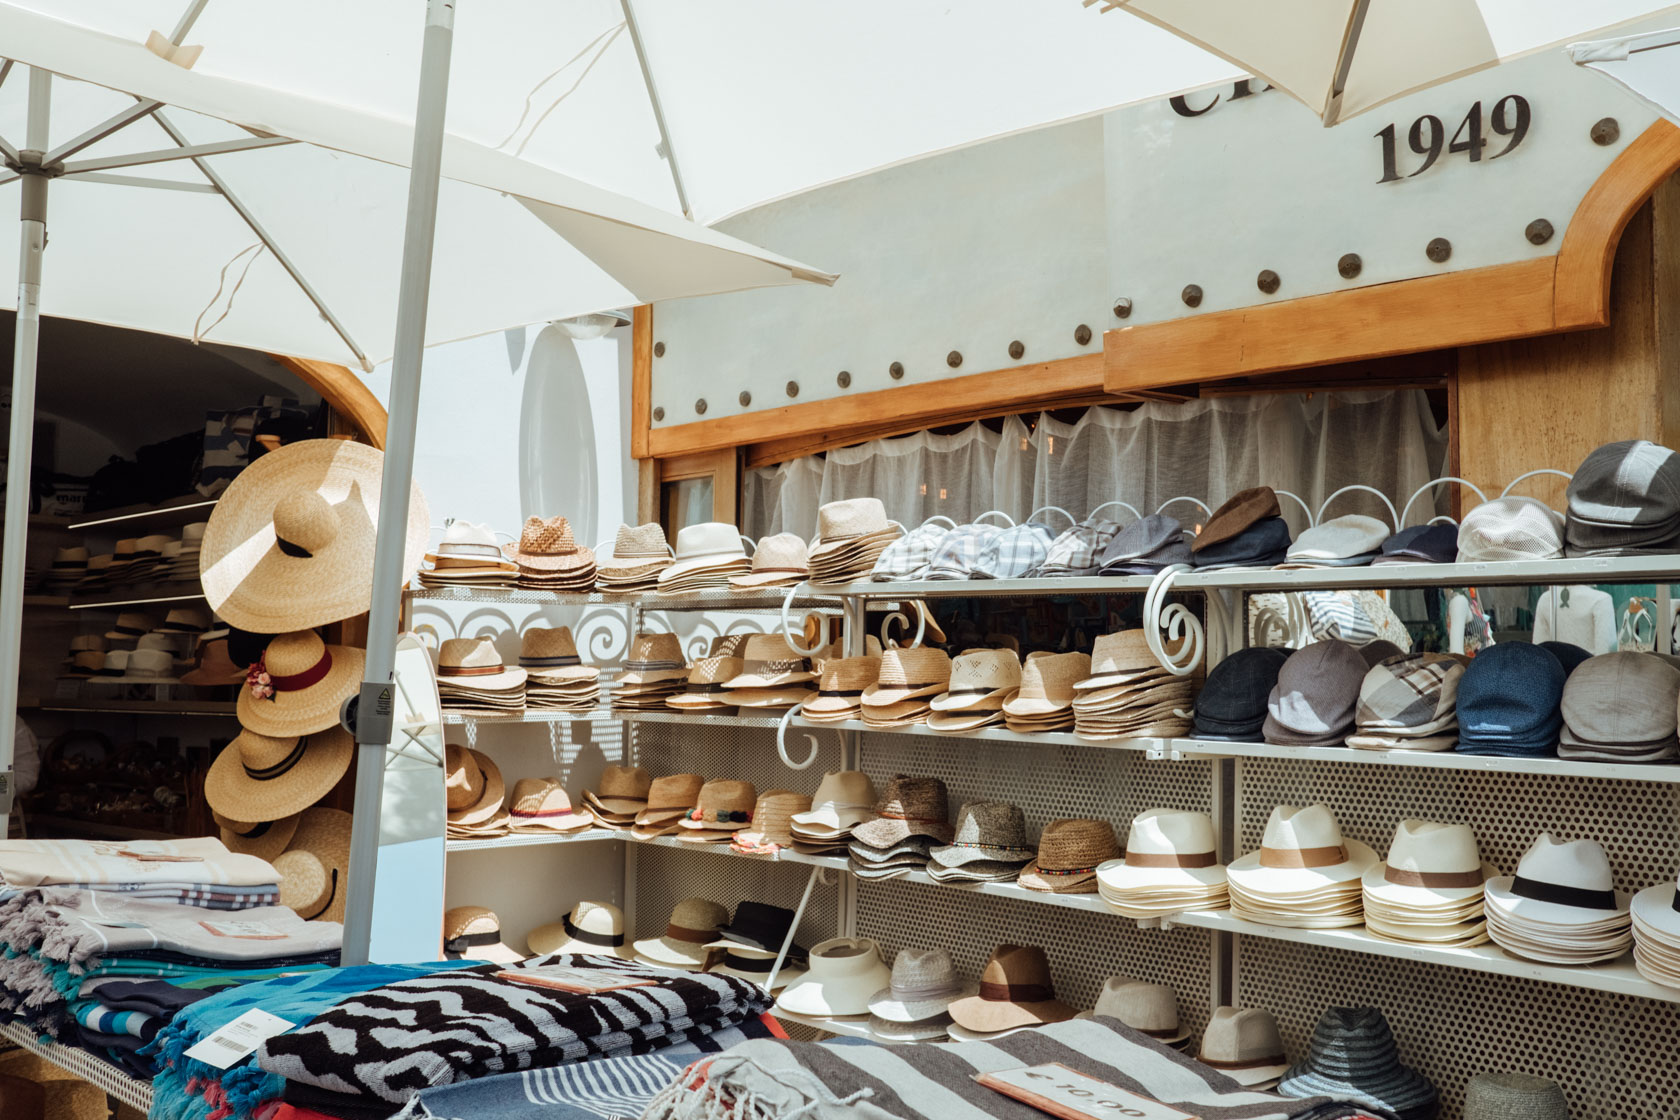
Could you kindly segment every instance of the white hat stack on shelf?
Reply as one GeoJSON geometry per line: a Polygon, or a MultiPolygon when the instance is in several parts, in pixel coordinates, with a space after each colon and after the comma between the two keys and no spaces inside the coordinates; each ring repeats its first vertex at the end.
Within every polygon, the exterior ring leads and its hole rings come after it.
{"type": "Polygon", "coordinates": [[[1646,888],[1635,895],[1631,904],[1632,929],[1634,938],[1634,960],[1639,972],[1650,981],[1680,990],[1680,891],[1673,881],[1646,888]]]}
{"type": "Polygon", "coordinates": [[[1268,821],[1260,849],[1236,860],[1227,868],[1232,912],[1238,918],[1270,925],[1310,929],[1356,926],[1362,923],[1362,876],[1379,861],[1375,852],[1362,842],[1345,838],[1331,810],[1322,803],[1302,808],[1286,805],[1275,807],[1268,821]]]}
{"type": "Polygon", "coordinates": [[[441,539],[435,550],[426,554],[424,560],[432,567],[419,569],[418,577],[420,585],[427,588],[459,587],[480,588],[511,588],[518,579],[518,565],[506,557],[494,531],[489,526],[452,518],[446,525],[441,539]]]}
{"type": "Polygon", "coordinates": [[[903,535],[903,529],[888,520],[883,503],[877,498],[865,497],[827,503],[820,507],[818,513],[818,538],[808,557],[811,581],[820,584],[841,584],[868,578],[881,554],[891,542],[903,535]]]}
{"type": "Polygon", "coordinates": [[[1474,834],[1468,826],[1409,819],[1398,825],[1386,861],[1374,865],[1362,875],[1365,924],[1371,934],[1388,940],[1445,947],[1470,947],[1488,942],[1484,913],[1484,883],[1499,874],[1498,869],[1482,861],[1474,834]]]}
{"type": "Polygon", "coordinates": [[[1128,917],[1149,918],[1185,911],[1220,910],[1228,905],[1227,870],[1219,864],[1212,819],[1205,813],[1150,808],[1132,820],[1123,858],[1108,861],[1097,867],[1098,893],[1111,908],[1128,917]]]}
{"type": "Polygon", "coordinates": [[[1490,940],[1511,955],[1551,964],[1588,964],[1617,958],[1633,945],[1629,894],[1614,890],[1609,860],[1601,844],[1589,838],[1562,842],[1543,832],[1523,856],[1514,875],[1490,879],[1485,886],[1486,917],[1490,940]]]}
{"type": "Polygon", "coordinates": [[[796,852],[815,855],[846,853],[854,828],[875,817],[876,794],[872,780],[862,770],[826,773],[812,798],[812,809],[792,816],[791,830],[796,852]]]}
{"type": "Polygon", "coordinates": [[[750,574],[750,562],[737,527],[720,521],[686,526],[678,530],[673,562],[659,571],[657,587],[660,594],[671,594],[728,589],[731,577],[750,574]]]}
{"type": "Polygon", "coordinates": [[[446,639],[440,645],[437,658],[437,677],[440,700],[443,710],[522,711],[526,703],[527,669],[505,666],[492,638],[487,637],[446,639]]]}

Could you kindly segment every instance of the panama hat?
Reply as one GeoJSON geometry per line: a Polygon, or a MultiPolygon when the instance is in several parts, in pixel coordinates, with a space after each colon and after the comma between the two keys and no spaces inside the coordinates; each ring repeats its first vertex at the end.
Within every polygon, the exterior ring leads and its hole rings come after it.
{"type": "Polygon", "coordinates": [[[1286,805],[1275,807],[1267,823],[1260,848],[1234,861],[1227,870],[1229,880],[1259,895],[1309,893],[1330,885],[1359,880],[1368,869],[1379,862],[1374,851],[1359,841],[1346,839],[1329,807],[1321,803],[1302,808],[1286,805]]]}
{"type": "Polygon", "coordinates": [[[694,970],[701,968],[709,955],[708,945],[715,940],[718,928],[728,923],[729,914],[726,908],[715,902],[700,898],[690,898],[678,902],[672,909],[666,931],[662,936],[634,941],[632,948],[637,955],[656,965],[694,970]]]}
{"type": "Polygon", "coordinates": [[[1003,708],[1007,716],[1034,717],[1070,711],[1073,703],[1076,683],[1090,675],[1091,657],[1080,651],[1058,654],[1041,654],[1029,656],[1023,665],[1021,689],[1005,702],[1003,708]]]}
{"type": "Polygon", "coordinates": [[[499,691],[517,688],[527,682],[527,670],[518,666],[506,667],[493,639],[487,636],[474,638],[449,638],[440,643],[437,656],[437,674],[441,682],[451,687],[471,691],[499,691]]]}
{"type": "Polygon", "coordinates": [[[556,628],[530,627],[522,634],[518,664],[531,682],[567,682],[599,679],[599,668],[582,664],[570,627],[561,626],[556,628]]]}
{"type": "Polygon", "coordinates": [[[122,675],[116,679],[126,683],[148,683],[152,684],[175,683],[174,670],[174,655],[167,649],[138,649],[128,653],[122,675]]]}
{"type": "Polygon", "coordinates": [[[1048,961],[1043,949],[1036,946],[1002,945],[996,948],[982,971],[978,994],[953,1001],[948,1011],[957,1026],[969,1031],[988,1033],[1065,1021],[1074,1017],[1075,1009],[1056,998],[1048,961]]]}
{"type": "Polygon", "coordinates": [[[952,661],[946,690],[929,701],[930,708],[936,712],[996,710],[1001,711],[1005,697],[1021,685],[1021,663],[1019,657],[1012,649],[973,649],[964,652],[952,661]]]}
{"type": "Polygon", "coordinates": [[[125,611],[119,613],[116,623],[103,636],[109,641],[135,641],[140,637],[154,629],[151,617],[144,612],[136,611],[125,611]]]}
{"type": "Polygon", "coordinates": [[[1040,837],[1037,857],[1020,872],[1018,885],[1030,890],[1059,894],[1096,892],[1096,867],[1121,855],[1120,845],[1112,824],[1103,820],[1077,818],[1056,820],[1047,824],[1040,837]]]}
{"type": "Polygon", "coordinates": [[[900,951],[894,960],[888,985],[874,992],[867,1003],[870,1014],[890,1022],[913,1023],[945,1015],[953,1001],[979,994],[979,984],[962,981],[948,951],[943,948],[923,950],[906,948],[900,951]]]}
{"type": "MultiPolygon", "coordinates": [[[[372,565],[383,461],[380,450],[343,439],[303,440],[263,455],[234,478],[220,498],[204,531],[199,574],[210,609],[236,627],[259,633],[284,633],[335,622],[367,612],[370,606],[372,565]]],[[[428,533],[429,513],[418,486],[411,487],[403,551],[403,572],[416,569],[428,533]]]]}
{"type": "Polygon", "coordinates": [[[821,662],[816,694],[804,700],[801,713],[812,720],[837,722],[856,716],[859,712],[863,692],[878,681],[881,658],[876,656],[825,659],[821,662]]]}
{"type": "Polygon", "coordinates": [[[1482,898],[1485,882],[1499,875],[1499,870],[1481,859],[1475,835],[1467,825],[1408,819],[1398,825],[1386,859],[1371,866],[1362,877],[1364,894],[1401,908],[1421,908],[1482,898]]]}
{"type": "Polygon", "coordinates": [[[106,652],[94,650],[76,651],[66,664],[64,673],[59,674],[59,679],[89,679],[98,674],[103,667],[107,656],[106,652]]]}
{"type": "Polygon", "coordinates": [[[730,586],[743,590],[793,585],[809,578],[810,572],[806,542],[795,534],[783,533],[763,538],[755,548],[751,563],[751,570],[745,574],[732,575],[729,579],[730,586]]]}
{"type": "Polygon", "coordinates": [[[674,681],[686,678],[687,668],[680,641],[675,634],[667,633],[637,634],[631,644],[628,655],[623,663],[624,671],[617,679],[619,683],[634,684],[646,684],[665,681],[674,681]]]}
{"type": "Polygon", "coordinates": [[[533,516],[526,519],[518,543],[504,546],[502,551],[521,568],[543,573],[562,573],[595,567],[593,550],[576,544],[568,519],[562,516],[543,518],[533,516]]]}
{"type": "Polygon", "coordinates": [[[867,773],[855,770],[826,773],[812,797],[813,805],[810,811],[793,815],[794,835],[824,838],[847,835],[859,824],[872,817],[876,798],[873,783],[867,773]]]}
{"type": "Polygon", "coordinates": [[[482,825],[502,814],[505,786],[500,770],[489,756],[475,749],[454,747],[452,743],[446,750],[446,797],[450,806],[448,813],[448,824],[460,826],[482,825]],[[454,792],[464,785],[471,797],[459,797],[454,792]],[[455,802],[464,802],[457,807],[455,802]]]}
{"type": "Polygon", "coordinates": [[[342,701],[358,689],[363,674],[365,651],[341,645],[327,646],[314,631],[304,630],[276,636],[249,672],[246,685],[239,693],[237,707],[239,722],[246,728],[271,737],[308,734],[337,725],[342,701]]]}
{"type": "Polygon", "coordinates": [[[527,936],[527,944],[533,954],[577,953],[633,959],[633,954],[625,945],[624,915],[618,907],[602,902],[585,900],[577,903],[572,910],[558,922],[538,927],[527,936]]]}
{"type": "Polygon", "coordinates": [[[213,811],[212,816],[218,826],[221,840],[230,851],[254,856],[265,861],[271,861],[288,847],[296,833],[301,817],[295,814],[274,821],[254,822],[242,822],[213,811]]]}
{"type": "Polygon", "coordinates": [[[1275,1081],[1288,1071],[1288,1060],[1277,1021],[1270,1011],[1263,1009],[1245,1009],[1232,1006],[1222,1006],[1214,1010],[1204,1030],[1198,1060],[1247,1087],[1257,1087],[1275,1081]]]}
{"type": "Polygon", "coordinates": [[[648,838],[676,831],[678,821],[695,807],[704,780],[700,775],[685,773],[654,778],[650,784],[647,797],[647,806],[636,814],[633,832],[638,838],[648,838]]]}
{"type": "Polygon", "coordinates": [[[1138,814],[1131,822],[1124,858],[1110,867],[1099,869],[1099,876],[1105,887],[1119,891],[1180,888],[1195,889],[1224,885],[1227,880],[1226,869],[1218,861],[1213,825],[1210,816],[1205,813],[1154,808],[1138,814]]]}
{"type": "Polygon", "coordinates": [[[340,727],[301,737],[273,738],[245,729],[222,749],[205,776],[204,797],[214,811],[234,821],[274,821],[297,813],[322,799],[344,776],[354,753],[354,740],[340,727]]]}
{"type": "Polygon", "coordinates": [[[116,649],[105,652],[103,663],[96,669],[94,674],[95,678],[101,681],[112,682],[117,678],[122,677],[126,671],[128,658],[131,651],[116,649]]]}
{"type": "Polygon", "coordinates": [[[806,974],[786,987],[776,1005],[789,1013],[822,1016],[846,1016],[867,1014],[871,997],[882,988],[890,986],[891,973],[882,959],[880,946],[874,939],[837,937],[816,945],[811,949],[806,974]]]}
{"type": "Polygon", "coordinates": [[[897,647],[883,651],[877,681],[863,690],[860,703],[866,708],[884,707],[938,694],[946,690],[951,674],[951,658],[943,650],[927,647],[897,647]]]}
{"type": "Polygon", "coordinates": [[[593,812],[575,810],[563,787],[557,780],[549,778],[521,778],[516,781],[508,801],[508,810],[511,831],[528,833],[553,832],[576,832],[588,828],[594,821],[593,812]]]}
{"type": "Polygon", "coordinates": [[[749,562],[737,526],[728,523],[710,522],[682,527],[678,530],[673,562],[658,573],[658,588],[662,593],[680,590],[695,590],[711,587],[726,587],[730,575],[749,571],[749,562]]]}
{"type": "Polygon", "coordinates": [[[651,779],[643,768],[609,764],[604,769],[596,791],[585,791],[583,801],[598,814],[616,817],[632,818],[648,807],[648,797],[651,787],[651,779]]]}
{"type": "Polygon", "coordinates": [[[1505,945],[1498,933],[1501,925],[1532,932],[1539,939],[1550,933],[1565,934],[1580,927],[1610,927],[1618,932],[1631,907],[1629,894],[1613,890],[1613,877],[1605,849],[1595,840],[1560,841],[1543,832],[1523,855],[1515,875],[1491,878],[1484,887],[1491,932],[1497,944],[1505,945]]]}
{"type": "Polygon", "coordinates": [[[598,559],[598,569],[602,575],[616,575],[621,572],[664,567],[672,561],[672,550],[661,525],[655,521],[636,526],[622,525],[617,529],[612,553],[598,559]]]}
{"type": "Polygon", "coordinates": [[[1124,976],[1107,977],[1091,1012],[1080,1012],[1076,1018],[1108,1017],[1114,1019],[1169,1046],[1177,1046],[1189,1040],[1192,1031],[1180,1020],[1176,995],[1171,987],[1164,984],[1150,983],[1124,976]]]}
{"type": "Polygon", "coordinates": [[[317,807],[304,810],[289,848],[271,861],[280,878],[281,904],[290,907],[306,920],[343,922],[346,906],[352,825],[351,814],[341,810],[317,807]]]}
{"type": "Polygon", "coordinates": [[[524,956],[504,943],[499,917],[492,910],[477,906],[464,906],[448,909],[443,916],[443,952],[446,960],[478,960],[495,963],[513,964],[524,960],[524,956]]]}

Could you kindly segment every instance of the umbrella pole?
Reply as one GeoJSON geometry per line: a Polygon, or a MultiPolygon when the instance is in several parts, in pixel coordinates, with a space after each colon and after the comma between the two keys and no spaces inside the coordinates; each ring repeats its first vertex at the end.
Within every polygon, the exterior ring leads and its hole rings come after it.
{"type": "MultiPolygon", "coordinates": [[[[393,667],[399,623],[414,444],[417,421],[451,53],[455,0],[428,0],[417,105],[389,401],[389,414],[376,539],[365,670],[354,728],[358,744],[352,837],[341,963],[352,966],[372,961],[371,934],[379,849],[384,764],[393,729],[393,667]]],[[[437,915],[423,915],[412,931],[428,944],[419,957],[395,947],[382,948],[379,954],[385,961],[423,959],[437,955],[437,915]]]]}
{"type": "Polygon", "coordinates": [[[16,314],[7,477],[0,571],[0,666],[8,667],[0,672],[0,839],[6,837],[14,794],[13,758],[21,666],[21,636],[28,519],[30,504],[39,320],[39,295],[46,238],[47,178],[40,170],[41,155],[47,150],[51,72],[32,67],[29,73],[26,143],[19,151],[21,182],[19,289],[16,314]]]}

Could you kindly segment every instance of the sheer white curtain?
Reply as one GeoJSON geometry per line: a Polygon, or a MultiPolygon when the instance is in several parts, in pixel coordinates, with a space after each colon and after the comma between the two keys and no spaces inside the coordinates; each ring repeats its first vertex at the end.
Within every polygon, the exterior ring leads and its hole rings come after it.
{"type": "MultiPolygon", "coordinates": [[[[1181,403],[1150,402],[1132,411],[1093,407],[1071,425],[1043,415],[1033,425],[1011,416],[998,434],[976,424],[950,437],[925,433],[868,443],[752,472],[745,477],[744,528],[754,537],[775,531],[814,532],[817,505],[830,500],[872,494],[883,499],[890,516],[909,526],[939,512],[961,522],[995,507],[1018,519],[1045,505],[1059,506],[1079,519],[1111,499],[1125,500],[1146,513],[1171,498],[1187,494],[1215,507],[1238,489],[1263,483],[1299,494],[1314,508],[1342,486],[1360,482],[1382,491],[1399,507],[1416,488],[1442,472],[1447,434],[1435,422],[1422,390],[1229,396],[1181,403]]],[[[1326,516],[1360,511],[1388,519],[1378,499],[1358,492],[1338,498],[1326,516]]],[[[1306,524],[1299,507],[1284,498],[1284,512],[1297,534],[1306,524]]],[[[1190,525],[1200,519],[1195,507],[1181,504],[1170,511],[1190,525]]]]}

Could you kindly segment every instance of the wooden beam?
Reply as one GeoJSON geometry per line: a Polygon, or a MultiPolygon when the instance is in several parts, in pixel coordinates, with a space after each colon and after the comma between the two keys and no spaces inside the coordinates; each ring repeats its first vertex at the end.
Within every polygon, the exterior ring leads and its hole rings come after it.
{"type": "Polygon", "coordinates": [[[633,310],[632,335],[632,363],[630,437],[631,455],[634,460],[650,458],[649,437],[651,426],[651,387],[653,352],[652,305],[638,305],[633,310]]]}
{"type": "Polygon", "coordinates": [[[352,424],[369,444],[382,450],[385,445],[388,415],[385,408],[357,375],[344,366],[326,362],[271,353],[274,360],[316,391],[342,417],[352,424]]]}

